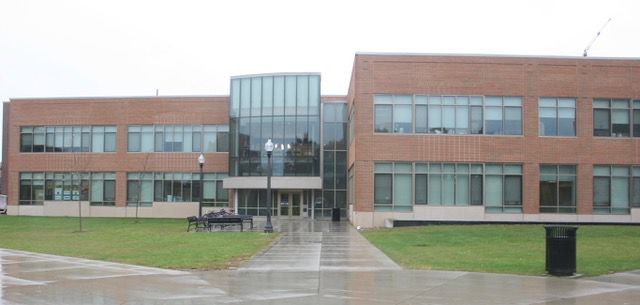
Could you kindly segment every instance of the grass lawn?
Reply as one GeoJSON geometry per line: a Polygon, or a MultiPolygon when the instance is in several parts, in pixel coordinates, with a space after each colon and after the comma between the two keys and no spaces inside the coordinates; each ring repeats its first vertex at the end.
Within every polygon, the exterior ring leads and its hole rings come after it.
{"type": "MultiPolygon", "coordinates": [[[[537,275],[545,273],[545,231],[542,225],[471,225],[465,226],[444,225],[433,226],[371,230],[363,232],[365,237],[400,265],[408,268],[423,269],[452,270],[537,275]]],[[[588,276],[592,276],[628,270],[640,269],[640,226],[579,226],[577,233],[577,273],[588,276]]]]}
{"type": "Polygon", "coordinates": [[[222,269],[234,266],[251,257],[273,241],[279,235],[254,232],[220,232],[202,233],[186,232],[187,223],[185,219],[139,219],[137,224],[134,219],[116,218],[83,218],[83,232],[78,233],[78,219],[70,217],[45,217],[1,216],[0,221],[0,248],[5,248],[60,255],[157,267],[180,269],[222,269]]]}

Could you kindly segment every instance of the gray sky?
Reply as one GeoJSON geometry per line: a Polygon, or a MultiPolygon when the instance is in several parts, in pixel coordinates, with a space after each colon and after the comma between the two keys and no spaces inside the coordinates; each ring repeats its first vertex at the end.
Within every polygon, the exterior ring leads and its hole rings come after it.
{"type": "Polygon", "coordinates": [[[233,75],[274,72],[321,72],[323,94],[346,94],[355,52],[464,53],[579,56],[609,16],[613,19],[590,50],[589,56],[622,57],[640,57],[640,0],[577,1],[486,1],[346,1],[277,1],[141,1],[129,0],[89,1],[54,1],[0,0],[0,101],[21,97],[154,95],[157,88],[161,95],[228,95],[229,77],[233,75]]]}

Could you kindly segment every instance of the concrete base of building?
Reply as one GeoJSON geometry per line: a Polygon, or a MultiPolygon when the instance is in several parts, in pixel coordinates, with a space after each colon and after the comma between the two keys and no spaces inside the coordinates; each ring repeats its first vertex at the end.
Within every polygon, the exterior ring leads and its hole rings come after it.
{"type": "MultiPolygon", "coordinates": [[[[7,215],[34,216],[48,216],[75,217],[79,216],[79,206],[78,202],[59,201],[45,201],[43,205],[33,206],[20,205],[16,206],[14,205],[8,206],[7,215]]],[[[143,218],[183,218],[198,215],[198,202],[155,202],[150,206],[143,206],[138,208],[138,217],[143,218]]],[[[82,201],[80,204],[82,216],[87,217],[136,217],[136,206],[117,207],[113,206],[92,206],[86,201],[82,201]]],[[[203,207],[203,214],[213,211],[219,211],[222,207],[203,207]]],[[[228,210],[228,208],[223,209],[228,210]]]]}
{"type": "Polygon", "coordinates": [[[502,214],[496,213],[486,213],[483,206],[452,207],[434,206],[415,206],[413,212],[361,212],[350,210],[350,215],[349,219],[354,226],[360,226],[364,228],[377,227],[389,227],[393,226],[393,220],[430,221],[475,222],[496,222],[519,223],[620,223],[629,223],[640,224],[640,208],[635,208],[631,209],[631,213],[627,215],[569,214],[536,214],[506,213],[502,214]]]}

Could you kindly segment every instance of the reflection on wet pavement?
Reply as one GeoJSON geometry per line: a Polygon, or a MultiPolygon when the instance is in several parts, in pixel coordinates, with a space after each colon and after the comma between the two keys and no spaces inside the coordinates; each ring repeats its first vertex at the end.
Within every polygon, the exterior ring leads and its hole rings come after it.
{"type": "Polygon", "coordinates": [[[154,304],[354,304],[554,304],[640,304],[640,272],[629,272],[589,279],[573,279],[458,272],[402,270],[393,264],[387,265],[385,256],[375,251],[368,253],[366,241],[349,226],[334,226],[329,223],[305,225],[303,230],[299,224],[282,224],[280,229],[287,232],[281,241],[238,270],[190,272],[152,268],[0,249],[0,305],[25,304],[154,304]]]}
{"type": "Polygon", "coordinates": [[[366,271],[401,270],[399,266],[371,244],[349,224],[345,222],[317,221],[308,220],[298,220],[294,221],[278,221],[275,228],[283,234],[282,238],[264,252],[257,256],[240,269],[243,271],[350,271],[366,271]]]}

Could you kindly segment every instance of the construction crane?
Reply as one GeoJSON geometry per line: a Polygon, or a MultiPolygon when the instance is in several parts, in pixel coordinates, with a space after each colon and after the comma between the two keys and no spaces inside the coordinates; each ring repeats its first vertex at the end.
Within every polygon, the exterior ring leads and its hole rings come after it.
{"type": "Polygon", "coordinates": [[[602,31],[612,19],[613,18],[609,18],[600,29],[595,36],[587,46],[584,50],[583,55],[583,57],[587,57],[589,49],[590,49],[593,44],[600,35],[602,31]]]}

